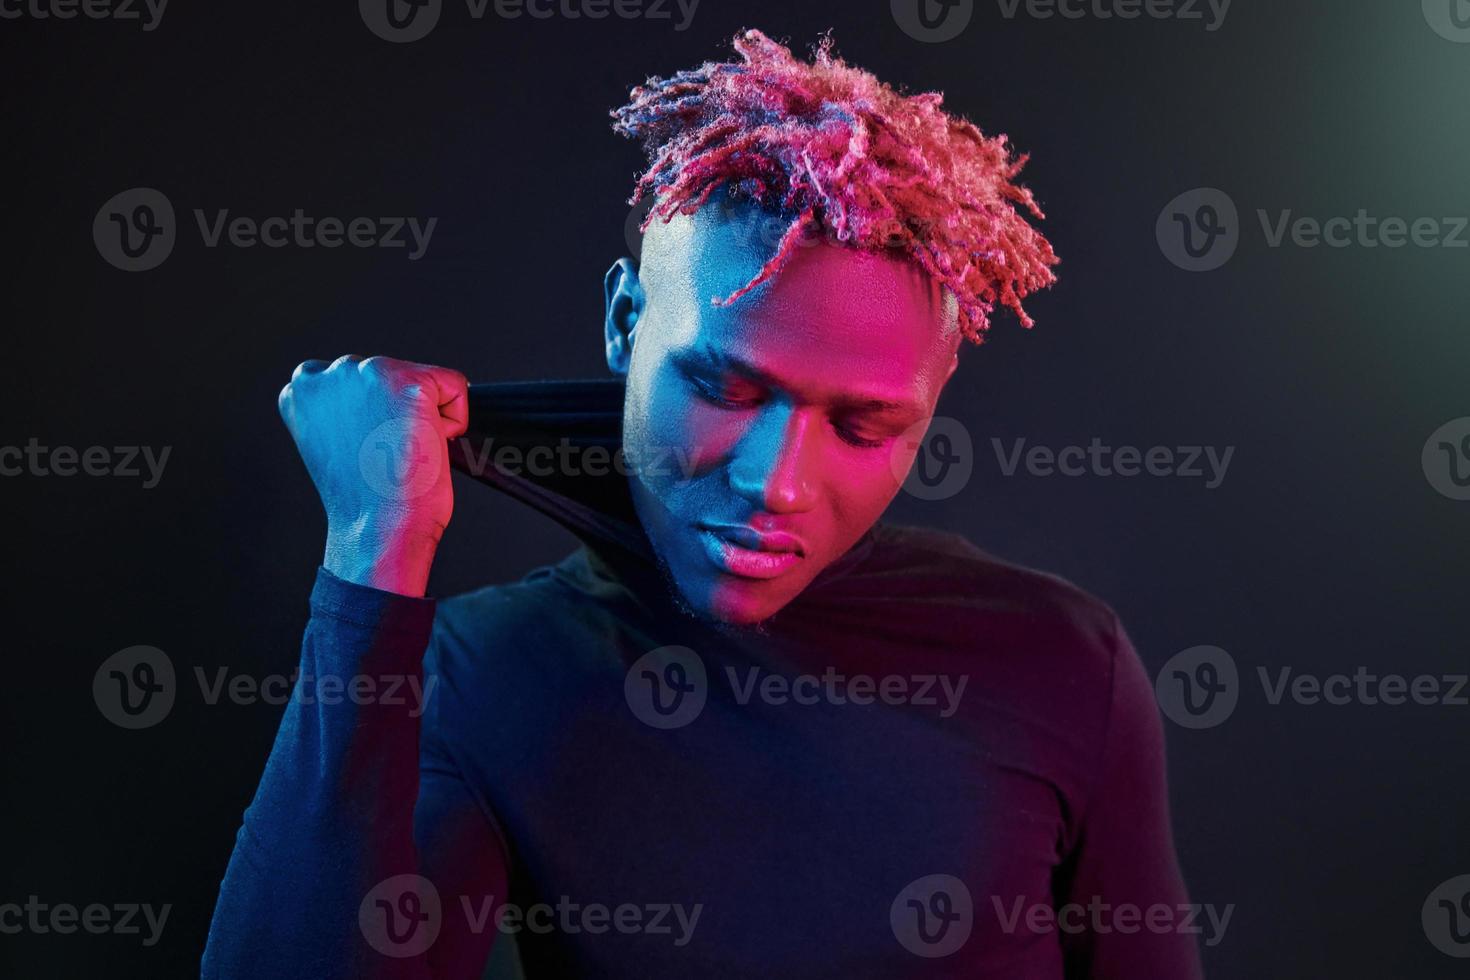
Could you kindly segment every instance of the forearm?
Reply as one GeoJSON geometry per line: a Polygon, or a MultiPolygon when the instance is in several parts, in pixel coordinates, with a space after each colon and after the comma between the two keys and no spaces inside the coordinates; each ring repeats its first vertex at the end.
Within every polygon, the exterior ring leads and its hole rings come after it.
{"type": "Polygon", "coordinates": [[[419,776],[419,727],[425,699],[421,662],[432,624],[433,602],[349,586],[323,571],[312,594],[312,614],[303,642],[299,677],[253,802],[247,811],[221,889],[203,963],[204,977],[290,976],[427,977],[422,960],[384,956],[373,950],[359,925],[359,908],[371,889],[386,878],[419,871],[412,831],[419,776]]]}

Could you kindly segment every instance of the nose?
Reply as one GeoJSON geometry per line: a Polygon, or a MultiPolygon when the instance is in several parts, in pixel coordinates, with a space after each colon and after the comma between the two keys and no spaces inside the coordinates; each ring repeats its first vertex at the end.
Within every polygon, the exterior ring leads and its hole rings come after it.
{"type": "Polygon", "coordinates": [[[819,421],[811,410],[799,408],[784,400],[771,400],[737,445],[735,455],[729,467],[729,476],[732,489],[760,510],[772,513],[798,513],[812,509],[816,501],[814,456],[820,441],[819,421]]]}

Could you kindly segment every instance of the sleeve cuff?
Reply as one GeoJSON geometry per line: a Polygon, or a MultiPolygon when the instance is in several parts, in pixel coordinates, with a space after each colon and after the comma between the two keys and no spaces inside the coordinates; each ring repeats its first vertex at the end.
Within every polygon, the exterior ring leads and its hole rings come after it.
{"type": "Polygon", "coordinates": [[[313,614],[325,616],[368,629],[392,633],[427,635],[431,628],[436,608],[436,599],[405,596],[343,580],[320,565],[309,601],[313,614]]]}

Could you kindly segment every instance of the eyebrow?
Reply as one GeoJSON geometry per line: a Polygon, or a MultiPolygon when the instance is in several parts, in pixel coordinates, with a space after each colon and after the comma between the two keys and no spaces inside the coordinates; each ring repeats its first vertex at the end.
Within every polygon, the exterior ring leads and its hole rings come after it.
{"type": "MultiPolygon", "coordinates": [[[[706,368],[738,375],[767,386],[789,390],[791,386],[775,375],[734,355],[706,346],[678,349],[669,356],[682,368],[706,368]]],[[[912,401],[899,401],[860,394],[855,395],[838,393],[831,401],[845,411],[875,414],[900,414],[920,417],[924,414],[922,406],[912,401]]]]}

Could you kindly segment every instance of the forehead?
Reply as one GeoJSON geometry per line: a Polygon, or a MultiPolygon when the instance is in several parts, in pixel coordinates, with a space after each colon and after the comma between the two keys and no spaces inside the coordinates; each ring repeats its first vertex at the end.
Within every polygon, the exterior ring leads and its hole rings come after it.
{"type": "Polygon", "coordinates": [[[959,340],[956,301],[915,263],[898,254],[864,251],[814,239],[797,245],[777,274],[727,307],[713,307],[711,297],[726,297],[755,277],[774,251],[787,222],[749,205],[728,208],[708,206],[693,216],[678,215],[666,226],[655,219],[645,239],[640,276],[647,294],[646,325],[653,327],[660,346],[677,350],[704,349],[738,358],[779,376],[799,379],[813,387],[880,389],[922,401],[936,396],[959,340]]]}

